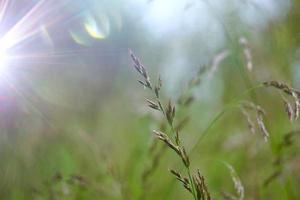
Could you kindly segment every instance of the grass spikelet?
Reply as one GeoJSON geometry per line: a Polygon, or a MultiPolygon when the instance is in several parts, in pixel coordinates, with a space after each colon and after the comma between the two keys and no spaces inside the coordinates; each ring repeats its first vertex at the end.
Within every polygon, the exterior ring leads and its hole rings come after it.
{"type": "Polygon", "coordinates": [[[241,108],[243,113],[246,117],[248,124],[248,125],[250,128],[251,132],[255,132],[254,128],[254,124],[251,118],[249,113],[246,111],[250,111],[255,112],[256,118],[256,123],[258,127],[264,138],[265,142],[267,142],[269,137],[269,133],[265,125],[264,121],[264,117],[266,114],[265,110],[260,106],[255,104],[251,102],[246,102],[242,104],[242,108],[241,108]]]}
{"type": "Polygon", "coordinates": [[[166,109],[166,117],[170,126],[173,126],[173,122],[175,115],[175,106],[172,106],[171,101],[170,102],[169,100],[168,105],[166,109]]]}
{"type": "Polygon", "coordinates": [[[269,81],[262,84],[267,87],[273,87],[283,92],[293,98],[294,102],[294,107],[295,108],[291,109],[291,105],[286,103],[286,102],[289,102],[285,100],[285,107],[289,107],[287,109],[288,116],[291,121],[294,121],[298,119],[300,114],[300,91],[294,88],[287,85],[287,84],[276,81],[269,81]]]}
{"type": "Polygon", "coordinates": [[[148,102],[148,106],[153,109],[156,110],[158,110],[159,112],[160,108],[159,105],[158,105],[154,102],[148,99],[145,100],[148,102]]]}
{"type": "Polygon", "coordinates": [[[162,86],[162,81],[160,76],[159,76],[157,85],[155,87],[155,92],[156,98],[159,98],[159,93],[162,86]]]}
{"type": "Polygon", "coordinates": [[[255,134],[256,130],[255,132],[255,125],[251,118],[250,114],[248,113],[246,109],[244,109],[241,105],[240,109],[242,113],[246,119],[248,126],[249,129],[251,133],[255,134]]]}
{"type": "Polygon", "coordinates": [[[218,69],[221,63],[230,55],[230,51],[226,49],[215,56],[212,61],[210,71],[208,75],[208,79],[211,79],[212,77],[218,69]]]}
{"type": "Polygon", "coordinates": [[[144,81],[139,80],[138,82],[143,85],[143,86],[152,90],[152,85],[150,81],[150,78],[146,69],[141,63],[139,60],[131,50],[129,50],[129,53],[132,59],[133,63],[133,65],[136,70],[144,79],[144,81]]]}
{"type": "Polygon", "coordinates": [[[290,121],[294,121],[295,117],[295,115],[293,107],[289,101],[282,95],[281,96],[281,97],[283,101],[285,109],[285,111],[287,114],[290,121]]]}
{"type": "Polygon", "coordinates": [[[164,133],[159,131],[153,130],[153,132],[158,139],[162,141],[168,146],[172,149],[179,155],[181,155],[181,151],[179,147],[180,146],[175,145],[168,136],[164,133]]]}
{"type": "Polygon", "coordinates": [[[176,179],[182,183],[185,189],[189,191],[191,194],[192,192],[191,185],[189,179],[187,177],[183,177],[180,173],[172,169],[168,171],[172,172],[170,173],[174,175],[176,179]]]}
{"type": "Polygon", "coordinates": [[[234,169],[230,164],[226,163],[225,163],[230,173],[232,180],[234,184],[235,192],[236,190],[237,198],[235,199],[242,200],[244,199],[244,187],[239,177],[234,169]]]}
{"type": "MultiPolygon", "coordinates": [[[[167,105],[165,109],[163,107],[161,101],[160,94],[160,90],[162,85],[160,77],[159,77],[157,85],[152,90],[152,86],[150,82],[150,77],[149,77],[145,68],[140,62],[138,58],[130,50],[130,54],[134,64],[135,69],[144,77],[144,86],[152,91],[154,96],[156,97],[156,102],[152,101],[148,99],[146,100],[150,108],[157,110],[159,110],[164,117],[168,123],[170,129],[175,139],[168,137],[170,136],[161,131],[154,130],[153,132],[156,137],[157,138],[164,143],[167,147],[171,149],[180,157],[189,177],[187,178],[182,178],[181,174],[180,174],[174,170],[170,172],[178,179],[183,183],[185,183],[184,186],[193,196],[195,200],[209,200],[210,198],[206,185],[205,185],[203,176],[200,175],[200,171],[199,173],[193,177],[191,176],[190,167],[190,160],[184,146],[183,146],[180,138],[179,129],[175,129],[173,124],[176,113],[176,106],[172,104],[170,100],[169,100],[167,105]],[[172,141],[175,140],[175,142],[172,141]]],[[[149,171],[145,171],[148,173],[146,174],[148,177],[149,171]]]]}
{"type": "Polygon", "coordinates": [[[201,174],[199,169],[198,169],[196,174],[193,177],[194,182],[197,196],[197,200],[211,200],[211,197],[209,191],[208,193],[208,189],[205,183],[205,179],[204,178],[201,174]]]}
{"type": "Polygon", "coordinates": [[[294,91],[293,90],[292,95],[294,99],[295,104],[294,108],[294,112],[295,116],[294,115],[294,120],[297,120],[299,118],[300,104],[299,94],[294,91]]]}
{"type": "Polygon", "coordinates": [[[180,149],[180,157],[181,157],[183,162],[187,169],[188,167],[189,169],[190,163],[189,156],[188,156],[184,147],[182,146],[180,149]]]}
{"type": "Polygon", "coordinates": [[[300,91],[287,85],[287,84],[277,81],[267,81],[262,83],[266,87],[273,87],[282,91],[286,93],[287,94],[292,96],[292,92],[294,92],[299,95],[300,93],[300,91]]]}
{"type": "Polygon", "coordinates": [[[177,129],[176,132],[174,133],[176,133],[175,137],[175,141],[177,145],[181,145],[180,144],[179,132],[177,129]]]}
{"type": "Polygon", "coordinates": [[[243,52],[246,63],[246,66],[249,71],[252,71],[253,69],[252,55],[250,47],[248,40],[244,37],[241,37],[239,40],[239,42],[243,49],[243,52]]]}
{"type": "MultiPolygon", "coordinates": [[[[169,147],[175,151],[181,158],[183,162],[186,167],[189,167],[190,163],[189,158],[186,152],[184,147],[176,145],[172,142],[172,141],[166,134],[159,131],[154,130],[153,132],[158,139],[162,141],[169,147]]],[[[178,138],[176,143],[180,143],[180,140],[178,135],[177,138],[178,138]]]]}
{"type": "Polygon", "coordinates": [[[268,142],[269,134],[269,133],[264,123],[263,119],[263,115],[259,114],[258,114],[256,118],[258,126],[260,129],[262,134],[263,134],[265,142],[268,142]]]}

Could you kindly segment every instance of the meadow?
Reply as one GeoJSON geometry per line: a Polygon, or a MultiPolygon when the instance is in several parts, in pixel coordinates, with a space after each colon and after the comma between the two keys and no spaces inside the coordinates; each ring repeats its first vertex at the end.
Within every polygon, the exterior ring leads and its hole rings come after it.
{"type": "MultiPolygon", "coordinates": [[[[215,41],[197,29],[187,33],[183,32],[152,39],[150,30],[142,30],[136,15],[124,17],[124,29],[96,42],[99,48],[90,45],[91,56],[80,48],[82,63],[68,58],[57,68],[47,65],[43,68],[18,71],[14,90],[7,89],[9,84],[0,82],[0,165],[0,200],[76,200],[162,200],[171,199],[218,200],[252,200],[257,199],[292,200],[300,199],[300,126],[300,76],[299,53],[300,39],[299,34],[300,4],[298,0],[293,0],[289,9],[283,17],[273,19],[260,28],[246,25],[234,14],[224,14],[226,18],[211,7],[213,15],[224,32],[222,36],[224,42],[213,50],[208,50],[215,41]]],[[[188,12],[198,5],[194,3],[185,5],[184,12],[188,12]]],[[[148,1],[147,6],[156,3],[148,1]]]]}

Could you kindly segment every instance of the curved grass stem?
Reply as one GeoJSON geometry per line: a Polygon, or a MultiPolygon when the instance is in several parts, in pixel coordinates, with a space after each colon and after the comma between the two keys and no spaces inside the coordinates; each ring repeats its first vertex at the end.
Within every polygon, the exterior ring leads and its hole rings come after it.
{"type": "Polygon", "coordinates": [[[246,90],[240,95],[237,98],[233,99],[231,103],[230,103],[217,114],[209,124],[207,127],[198,138],[196,141],[196,142],[191,149],[189,153],[189,155],[193,153],[197,148],[199,144],[203,139],[209,132],[218,121],[229,111],[233,109],[238,107],[237,105],[241,99],[243,97],[254,90],[264,87],[264,85],[263,84],[259,84],[246,90]]]}

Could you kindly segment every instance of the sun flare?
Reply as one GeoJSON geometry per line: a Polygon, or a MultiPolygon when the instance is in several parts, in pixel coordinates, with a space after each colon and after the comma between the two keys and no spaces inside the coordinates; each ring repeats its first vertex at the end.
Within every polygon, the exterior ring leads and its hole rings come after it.
{"type": "Polygon", "coordinates": [[[0,73],[3,72],[3,71],[6,67],[9,59],[7,58],[9,57],[7,51],[7,49],[3,47],[0,46],[0,73]]]}

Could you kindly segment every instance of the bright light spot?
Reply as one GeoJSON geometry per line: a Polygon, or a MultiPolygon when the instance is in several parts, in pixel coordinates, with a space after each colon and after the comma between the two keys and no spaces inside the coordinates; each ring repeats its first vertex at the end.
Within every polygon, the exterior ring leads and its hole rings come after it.
{"type": "Polygon", "coordinates": [[[105,14],[90,14],[88,13],[84,15],[84,17],[81,22],[80,27],[74,28],[73,29],[69,31],[70,35],[72,38],[76,43],[81,45],[88,46],[92,45],[93,41],[93,39],[102,40],[106,39],[109,35],[111,31],[111,26],[109,17],[105,14]]]}
{"type": "Polygon", "coordinates": [[[95,17],[89,16],[85,19],[84,26],[85,29],[90,36],[96,39],[103,39],[107,38],[110,32],[110,24],[109,20],[107,16],[103,14],[98,16],[97,19],[95,17]]]}
{"type": "Polygon", "coordinates": [[[89,35],[93,37],[93,38],[100,39],[105,39],[106,35],[101,32],[98,26],[96,21],[92,18],[89,18],[85,24],[84,23],[85,28],[89,35]]]}

